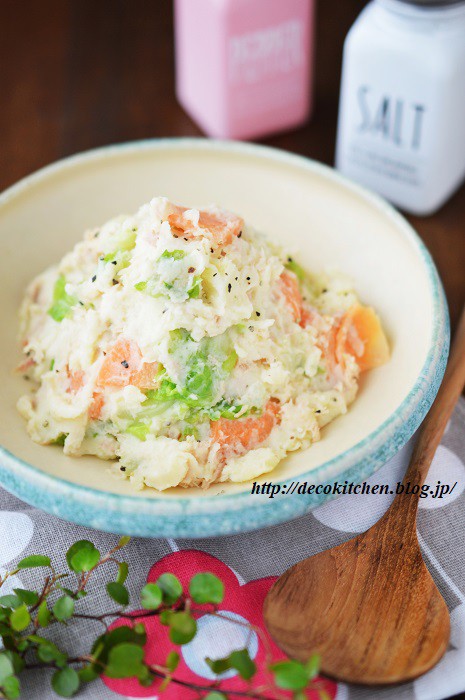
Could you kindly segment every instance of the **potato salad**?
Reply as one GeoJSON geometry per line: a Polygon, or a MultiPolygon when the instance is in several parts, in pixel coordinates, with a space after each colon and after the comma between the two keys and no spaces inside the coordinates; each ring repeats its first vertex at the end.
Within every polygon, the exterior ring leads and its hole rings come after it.
{"type": "Polygon", "coordinates": [[[199,209],[182,207],[159,196],[141,207],[134,216],[120,216],[91,231],[59,263],[36,278],[28,288],[21,309],[21,342],[25,358],[19,368],[31,381],[31,393],[20,398],[18,405],[32,440],[44,445],[59,445],[69,456],[92,455],[111,461],[111,470],[138,488],[207,487],[214,482],[242,482],[271,471],[291,451],[306,448],[319,439],[322,427],[346,411],[356,395],[360,373],[387,361],[388,345],[376,312],[361,304],[349,280],[339,274],[309,274],[296,260],[246,224],[240,216],[214,206],[199,209]]]}

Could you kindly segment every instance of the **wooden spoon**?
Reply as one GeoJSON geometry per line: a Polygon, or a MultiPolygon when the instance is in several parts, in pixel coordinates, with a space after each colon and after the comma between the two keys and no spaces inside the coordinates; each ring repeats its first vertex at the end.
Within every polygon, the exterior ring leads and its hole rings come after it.
{"type": "MultiPolygon", "coordinates": [[[[264,606],[264,615],[267,626],[276,643],[291,657],[305,662],[314,653],[321,654],[321,670],[324,674],[346,682],[368,684],[390,684],[414,679],[432,668],[444,654],[449,640],[450,622],[447,607],[423,561],[417,538],[416,519],[419,495],[398,495],[382,518],[366,532],[343,544],[302,561],[285,572],[275,583],[267,595],[264,606]]],[[[442,385],[430,411],[424,422],[403,483],[422,486],[446,425],[465,383],[465,312],[464,308],[442,385]]]]}

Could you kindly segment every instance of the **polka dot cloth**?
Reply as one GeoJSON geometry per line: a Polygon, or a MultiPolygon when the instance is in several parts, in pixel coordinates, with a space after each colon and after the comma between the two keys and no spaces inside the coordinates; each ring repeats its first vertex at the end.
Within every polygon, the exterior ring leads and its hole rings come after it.
{"type": "MultiPolygon", "coordinates": [[[[299,560],[342,542],[371,526],[386,510],[395,495],[389,493],[381,495],[346,495],[321,506],[302,518],[263,530],[236,536],[198,540],[133,539],[124,552],[130,567],[128,583],[132,609],[138,609],[137,593],[147,580],[154,581],[163,571],[171,571],[186,583],[196,572],[209,570],[221,577],[227,587],[219,618],[200,611],[198,617],[198,636],[183,648],[176,677],[201,685],[210,684],[215,677],[205,662],[205,656],[221,657],[233,650],[247,646],[259,669],[257,684],[265,679],[263,638],[267,635],[262,616],[263,600],[276,577],[299,560]],[[257,630],[251,634],[235,622],[250,622],[257,630]]],[[[333,700],[440,700],[465,691],[465,403],[462,399],[455,412],[436,455],[428,477],[431,494],[420,501],[418,524],[419,539],[426,562],[451,611],[451,637],[448,650],[439,664],[422,678],[399,687],[376,689],[351,686],[322,679],[327,697],[333,700]],[[454,489],[440,498],[431,498],[445,483],[454,489]]],[[[63,554],[76,539],[91,539],[103,553],[115,545],[115,536],[66,523],[26,505],[0,489],[0,575],[12,568],[19,558],[38,552],[50,554],[58,569],[64,565],[63,554]]],[[[198,695],[183,687],[172,684],[160,695],[159,687],[142,688],[136,681],[103,679],[83,687],[78,697],[96,700],[112,700],[131,698],[162,698],[168,700],[194,700],[198,695]]],[[[91,642],[100,631],[93,623],[81,621],[68,627],[56,625],[50,631],[52,638],[75,655],[88,653],[91,642]]],[[[367,481],[368,484],[389,484],[392,491],[402,479],[412,448],[411,443],[367,481]]],[[[172,646],[164,628],[155,617],[147,621],[147,657],[154,663],[162,663],[172,646]]],[[[23,677],[21,698],[47,700],[58,697],[51,692],[49,672],[35,671],[23,677]]],[[[113,610],[114,606],[102,585],[78,603],[81,612],[113,610]]],[[[31,569],[9,579],[1,589],[2,595],[17,587],[32,588],[43,580],[43,571],[31,569]]],[[[220,677],[222,691],[237,691],[247,687],[235,673],[227,672],[220,677]]],[[[274,657],[279,660],[283,655],[268,637],[274,657]]],[[[125,624],[125,620],[115,620],[115,625],[125,624]]],[[[316,700],[316,694],[309,693],[308,698],[316,700]]]]}

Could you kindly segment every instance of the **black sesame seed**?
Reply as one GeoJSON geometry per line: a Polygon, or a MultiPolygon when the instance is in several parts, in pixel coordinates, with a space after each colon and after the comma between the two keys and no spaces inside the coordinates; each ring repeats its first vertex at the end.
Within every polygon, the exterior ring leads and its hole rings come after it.
{"type": "Polygon", "coordinates": [[[117,263],[116,259],[115,261],[114,259],[112,262],[113,265],[116,265],[117,263]]]}
{"type": "Polygon", "coordinates": [[[82,306],[84,306],[84,303],[81,301],[79,301],[79,304],[82,306]]]}
{"type": "Polygon", "coordinates": [[[321,410],[319,409],[318,408],[315,412],[319,414],[321,413],[321,410]]]}
{"type": "Polygon", "coordinates": [[[94,275],[91,280],[93,282],[97,281],[96,280],[96,275],[94,275]]]}
{"type": "Polygon", "coordinates": [[[260,315],[260,312],[257,311],[255,312],[257,317],[260,317],[261,313],[260,315]]]}
{"type": "Polygon", "coordinates": [[[122,360],[124,361],[121,361],[121,365],[125,368],[129,368],[129,364],[128,363],[126,360],[122,360]]]}
{"type": "Polygon", "coordinates": [[[323,294],[328,292],[328,289],[326,288],[325,287],[322,291],[323,294]]]}
{"type": "Polygon", "coordinates": [[[178,235],[174,234],[173,233],[173,237],[177,239],[178,237],[178,235]]]}
{"type": "Polygon", "coordinates": [[[293,261],[291,257],[288,257],[287,259],[289,263],[292,263],[293,261]]]}
{"type": "Polygon", "coordinates": [[[253,326],[249,326],[249,330],[252,332],[254,332],[254,328],[253,326]]]}
{"type": "Polygon", "coordinates": [[[228,285],[228,293],[230,293],[232,288],[232,286],[230,282],[228,285]]]}
{"type": "Polygon", "coordinates": [[[117,285],[119,283],[118,280],[117,280],[113,278],[112,281],[113,285],[117,285]]]}
{"type": "Polygon", "coordinates": [[[193,267],[189,267],[188,270],[189,273],[191,273],[195,272],[195,268],[193,267]]]}
{"type": "Polygon", "coordinates": [[[163,309],[162,313],[164,313],[162,314],[166,313],[167,309],[163,309]]]}
{"type": "Polygon", "coordinates": [[[188,239],[188,238],[184,237],[184,239],[187,243],[188,239]]]}
{"type": "Polygon", "coordinates": [[[235,280],[238,281],[238,277],[236,275],[235,280]]]}
{"type": "Polygon", "coordinates": [[[126,467],[122,466],[121,468],[120,466],[120,470],[123,472],[127,471],[126,470],[126,467]]]}
{"type": "Polygon", "coordinates": [[[218,273],[214,273],[213,276],[213,277],[217,276],[218,273]]]}
{"type": "Polygon", "coordinates": [[[250,277],[246,277],[246,280],[249,281],[250,281],[251,278],[250,277]]]}
{"type": "Polygon", "coordinates": [[[240,231],[237,237],[240,238],[241,238],[242,234],[242,231],[240,231]]]}
{"type": "Polygon", "coordinates": [[[214,249],[212,248],[210,248],[210,252],[213,254],[214,253],[214,249]]]}

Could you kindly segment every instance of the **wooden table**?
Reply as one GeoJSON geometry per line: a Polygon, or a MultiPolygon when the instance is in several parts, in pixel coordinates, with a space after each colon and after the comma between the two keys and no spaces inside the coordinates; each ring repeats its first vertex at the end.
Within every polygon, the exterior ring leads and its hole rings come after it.
{"type": "MultiPolygon", "coordinates": [[[[110,143],[152,137],[202,134],[175,100],[172,11],[170,0],[44,0],[40,3],[35,0],[3,0],[2,5],[2,39],[0,43],[0,93],[3,97],[0,113],[0,189],[44,165],[69,154],[110,143]]],[[[329,163],[333,163],[343,38],[364,4],[363,0],[321,0],[318,4],[315,109],[311,121],[299,130],[266,139],[266,143],[329,163]]],[[[437,214],[426,218],[408,217],[432,253],[443,280],[454,325],[465,299],[465,190],[463,186],[437,214]]]]}

